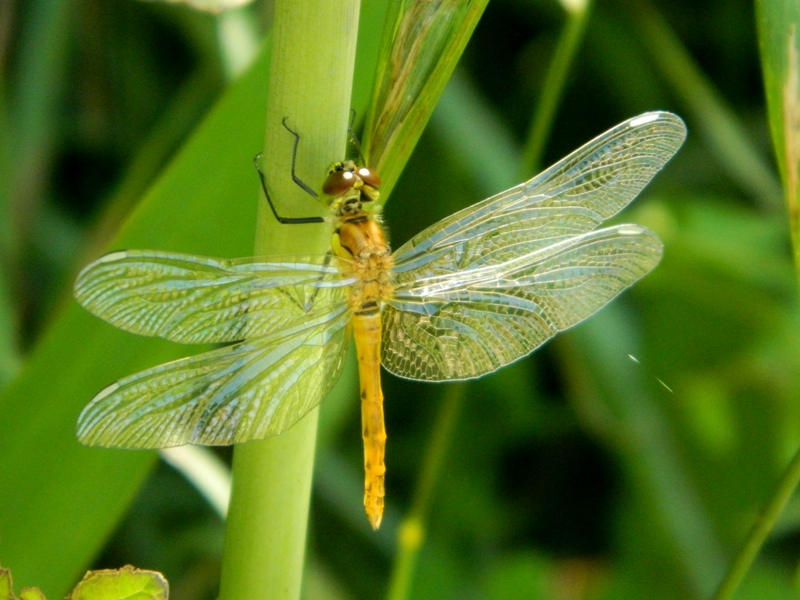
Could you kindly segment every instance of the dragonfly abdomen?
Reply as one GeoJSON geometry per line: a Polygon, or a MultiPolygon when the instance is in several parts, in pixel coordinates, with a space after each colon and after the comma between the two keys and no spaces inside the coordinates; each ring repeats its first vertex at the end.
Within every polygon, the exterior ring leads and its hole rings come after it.
{"type": "Polygon", "coordinates": [[[378,529],[382,518],[384,506],[385,449],[386,435],[383,408],[383,397],[380,378],[381,328],[380,312],[376,303],[373,308],[365,305],[363,312],[357,312],[351,317],[358,357],[362,413],[362,434],[364,446],[365,484],[364,503],[366,512],[373,529],[378,529]]]}
{"type": "Polygon", "coordinates": [[[351,322],[356,343],[359,371],[362,413],[362,434],[364,446],[365,484],[364,505],[369,521],[374,530],[381,524],[384,507],[385,485],[385,445],[386,437],[380,376],[381,356],[381,304],[393,296],[394,290],[389,273],[393,263],[385,233],[380,223],[359,207],[341,215],[332,239],[332,250],[337,256],[347,259],[340,266],[346,275],[356,277],[350,289],[349,303],[352,311],[351,322]]]}

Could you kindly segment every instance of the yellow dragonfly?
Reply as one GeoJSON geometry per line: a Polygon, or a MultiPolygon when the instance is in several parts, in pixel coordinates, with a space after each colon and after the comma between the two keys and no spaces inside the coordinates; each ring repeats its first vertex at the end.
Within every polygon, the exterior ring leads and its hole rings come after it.
{"type": "MultiPolygon", "coordinates": [[[[83,444],[127,448],[162,448],[186,444],[227,445],[278,435],[295,424],[324,398],[341,373],[351,332],[355,340],[359,365],[365,457],[365,509],[373,529],[379,527],[384,506],[385,440],[380,365],[400,377],[428,381],[455,381],[481,377],[530,353],[553,336],[590,316],[655,267],[662,256],[662,243],[652,231],[633,223],[596,228],[631,202],[681,146],[687,132],[681,119],[668,112],[648,112],[617,125],[532,179],[456,213],[431,226],[391,253],[375,208],[381,181],[375,172],[350,161],[332,166],[322,189],[333,216],[332,253],[319,256],[263,257],[229,260],[147,250],[110,252],[82,270],[75,285],[75,296],[86,309],[123,330],[185,343],[236,343],[158,366],[122,379],[99,392],[80,414],[77,433],[83,444]]],[[[282,222],[309,222],[305,219],[279,218],[282,222]]]]}

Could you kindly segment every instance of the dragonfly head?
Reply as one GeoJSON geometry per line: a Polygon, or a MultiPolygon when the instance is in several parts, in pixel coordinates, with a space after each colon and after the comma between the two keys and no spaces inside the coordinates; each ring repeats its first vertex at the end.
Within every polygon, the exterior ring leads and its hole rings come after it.
{"type": "Polygon", "coordinates": [[[334,163],[330,168],[322,189],[323,193],[327,196],[327,205],[340,215],[361,211],[364,204],[368,205],[373,203],[379,199],[380,176],[373,170],[367,167],[356,165],[353,160],[334,163]]]}

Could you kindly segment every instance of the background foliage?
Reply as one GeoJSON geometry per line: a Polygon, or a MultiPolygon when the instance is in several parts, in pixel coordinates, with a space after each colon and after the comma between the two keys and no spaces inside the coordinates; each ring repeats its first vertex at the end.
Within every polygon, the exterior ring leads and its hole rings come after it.
{"type": "MultiPolygon", "coordinates": [[[[623,218],[655,229],[665,242],[665,258],[655,272],[603,312],[520,363],[458,390],[463,396],[432,492],[428,529],[410,591],[411,598],[708,598],[800,442],[798,310],[787,218],[771,151],[753,5],[742,0],[656,3],[608,0],[594,4],[550,129],[543,164],[550,163],[621,120],[649,109],[668,109],[685,117],[690,134],[683,149],[623,218]]],[[[84,314],[68,297],[74,274],[122,228],[118,244],[226,256],[251,253],[257,180],[249,165],[262,140],[265,52],[259,53],[252,71],[235,77],[269,25],[269,7],[261,4],[221,17],[195,13],[185,7],[120,0],[30,0],[0,3],[0,563],[11,568],[19,585],[40,585],[49,598],[64,594],[90,564],[104,569],[130,563],[166,573],[175,599],[214,598],[218,581],[223,524],[185,479],[150,453],[80,449],[73,436],[75,417],[94,392],[125,373],[188,353],[188,349],[124,334],[84,314]]],[[[564,9],[554,1],[492,0],[385,211],[395,247],[443,216],[534,174],[519,167],[535,108],[565,20],[564,9]]],[[[361,510],[361,450],[353,372],[322,407],[305,597],[338,599],[382,597],[388,588],[399,520],[409,509],[450,386],[419,384],[386,376],[389,508],[380,533],[372,534],[361,510]]],[[[800,504],[792,503],[739,594],[741,598],[793,598],[799,595],[800,504]]],[[[382,3],[364,3],[353,105],[364,114],[381,30],[382,3]]]]}

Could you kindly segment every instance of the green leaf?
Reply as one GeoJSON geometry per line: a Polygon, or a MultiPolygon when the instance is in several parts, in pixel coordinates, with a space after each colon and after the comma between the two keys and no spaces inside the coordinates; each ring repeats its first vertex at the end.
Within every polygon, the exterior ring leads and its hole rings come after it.
{"type": "Polygon", "coordinates": [[[800,193],[800,58],[800,46],[798,26],[800,22],[800,6],[797,2],[786,0],[760,0],[757,4],[757,13],[761,58],[771,131],[776,156],[781,174],[790,222],[790,228],[794,245],[795,263],[800,270],[800,206],[798,200],[800,193]]]}
{"type": "Polygon", "coordinates": [[[162,574],[158,572],[137,569],[129,565],[117,570],[89,571],[69,596],[69,600],[166,600],[169,595],[169,584],[162,574]]]}
{"type": "Polygon", "coordinates": [[[22,589],[19,596],[15,596],[13,592],[13,584],[11,574],[9,569],[0,568],[0,600],[46,600],[44,595],[37,587],[30,587],[22,589]]]}
{"type": "Polygon", "coordinates": [[[0,568],[0,600],[13,600],[13,585],[10,570],[5,568],[0,568]]]}
{"type": "Polygon", "coordinates": [[[364,133],[364,153],[367,164],[381,174],[383,201],[388,197],[431,115],[439,98],[488,2],[484,0],[465,2],[458,0],[445,0],[433,3],[416,0],[399,0],[392,4],[386,21],[373,92],[373,98],[364,133]]]}
{"type": "MultiPolygon", "coordinates": [[[[75,422],[81,409],[97,391],[125,374],[191,353],[196,349],[127,334],[99,321],[71,302],[44,336],[21,373],[0,398],[0,437],[3,441],[0,474],[3,485],[0,495],[0,554],[22,583],[38,583],[49,596],[65,596],[78,572],[88,564],[127,507],[153,463],[156,453],[83,448],[75,438],[75,422]]],[[[108,249],[147,247],[229,257],[250,255],[254,236],[258,181],[252,169],[252,157],[261,149],[264,124],[265,71],[270,55],[266,47],[249,71],[227,93],[141,203],[108,249]]]]}

